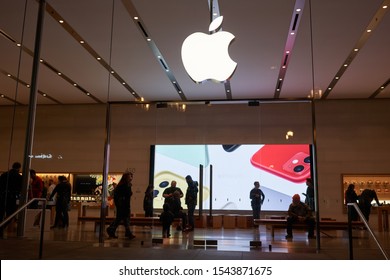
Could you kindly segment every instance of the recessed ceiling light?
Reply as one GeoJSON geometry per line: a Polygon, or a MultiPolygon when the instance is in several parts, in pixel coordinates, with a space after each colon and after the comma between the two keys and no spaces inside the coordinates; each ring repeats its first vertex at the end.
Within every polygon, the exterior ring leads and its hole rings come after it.
{"type": "Polygon", "coordinates": [[[355,48],[354,51],[356,52],[360,49],[357,48],[355,48]]]}
{"type": "Polygon", "coordinates": [[[152,40],[150,38],[146,38],[148,39],[146,40],[150,42],[152,40]]]}
{"type": "Polygon", "coordinates": [[[295,12],[300,12],[302,10],[299,8],[295,10],[297,11],[295,12]]]}
{"type": "Polygon", "coordinates": [[[91,94],[88,92],[85,94],[89,96],[91,94]]]}
{"type": "Polygon", "coordinates": [[[136,20],[140,19],[136,16],[133,18],[136,20]]]}
{"type": "Polygon", "coordinates": [[[19,47],[22,45],[19,43],[15,44],[19,47]]]}
{"type": "Polygon", "coordinates": [[[367,31],[368,33],[372,31],[373,30],[369,29],[367,31]]]}
{"type": "Polygon", "coordinates": [[[382,8],[386,9],[387,8],[389,7],[386,5],[385,4],[382,8]]]}
{"type": "Polygon", "coordinates": [[[3,99],[5,97],[2,93],[1,96],[3,99]]]}
{"type": "Polygon", "coordinates": [[[43,61],[43,59],[40,59],[41,64],[43,61]]]}
{"type": "Polygon", "coordinates": [[[31,86],[28,84],[25,86],[29,88],[31,86]]]}
{"type": "Polygon", "coordinates": [[[56,73],[59,75],[62,75],[62,73],[60,72],[56,73]]]}
{"type": "Polygon", "coordinates": [[[290,35],[295,35],[295,33],[293,32],[291,32],[290,35]]]}
{"type": "Polygon", "coordinates": [[[41,94],[45,97],[48,95],[44,93],[45,94],[41,94]]]}
{"type": "Polygon", "coordinates": [[[77,84],[76,83],[73,84],[76,88],[77,84]]]}
{"type": "Polygon", "coordinates": [[[80,43],[83,44],[86,42],[82,40],[81,39],[80,43]]]}
{"type": "Polygon", "coordinates": [[[342,65],[345,67],[346,67],[349,65],[347,64],[342,65]]]}
{"type": "Polygon", "coordinates": [[[101,58],[99,57],[97,57],[97,60],[101,60],[101,58]]]}
{"type": "Polygon", "coordinates": [[[337,80],[340,78],[337,76],[334,78],[337,80]]]}
{"type": "Polygon", "coordinates": [[[7,74],[8,77],[11,77],[11,74],[7,74]]]}
{"type": "Polygon", "coordinates": [[[59,20],[59,24],[60,22],[61,24],[65,22],[63,20],[59,20]]]}
{"type": "Polygon", "coordinates": [[[329,87],[328,90],[331,90],[333,88],[329,87]]]}
{"type": "Polygon", "coordinates": [[[124,85],[127,83],[123,82],[121,83],[124,85]]]}
{"type": "Polygon", "coordinates": [[[111,70],[111,74],[114,74],[116,72],[112,71],[111,70]]]}

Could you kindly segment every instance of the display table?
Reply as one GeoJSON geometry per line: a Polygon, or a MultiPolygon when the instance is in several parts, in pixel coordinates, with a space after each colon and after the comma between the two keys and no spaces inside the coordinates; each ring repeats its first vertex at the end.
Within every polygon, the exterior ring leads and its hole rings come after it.
{"type": "Polygon", "coordinates": [[[388,215],[390,211],[390,205],[382,205],[384,206],[379,206],[377,207],[378,219],[378,231],[380,232],[385,231],[389,231],[389,222],[388,215]]]}
{"type": "MultiPolygon", "coordinates": [[[[79,202],[77,203],[78,213],[78,217],[82,217],[87,216],[87,209],[100,209],[101,205],[101,203],[95,202],[79,202]]],[[[106,217],[108,214],[108,205],[106,208],[106,217]]]]}
{"type": "MultiPolygon", "coordinates": [[[[34,229],[38,230],[40,229],[41,219],[42,209],[26,209],[25,214],[25,218],[24,222],[25,222],[24,226],[25,230],[34,230],[34,229]]],[[[50,230],[50,216],[51,214],[49,209],[45,209],[45,225],[44,230],[46,231],[50,230]]]]}

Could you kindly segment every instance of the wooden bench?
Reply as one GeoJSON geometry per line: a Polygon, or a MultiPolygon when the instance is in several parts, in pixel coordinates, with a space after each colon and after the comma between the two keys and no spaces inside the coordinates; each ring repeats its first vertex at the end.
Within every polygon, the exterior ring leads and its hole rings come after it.
{"type": "MultiPolygon", "coordinates": [[[[160,226],[162,225],[160,220],[159,217],[131,217],[130,220],[130,225],[133,226],[160,226]]],[[[101,222],[101,221],[100,217],[94,216],[81,216],[77,218],[79,222],[94,222],[95,224],[95,228],[94,226],[95,232],[98,226],[100,226],[101,222]]],[[[105,217],[105,221],[104,221],[106,225],[112,223],[116,217],[110,216],[107,217],[105,217]]],[[[174,222],[175,223],[180,223],[182,219],[176,218],[175,217],[174,222]]]]}
{"type": "MultiPolygon", "coordinates": [[[[270,228],[271,230],[272,237],[274,237],[274,233],[275,229],[286,229],[287,225],[287,220],[285,219],[254,219],[254,224],[257,225],[264,225],[270,228]]],[[[333,230],[347,230],[348,228],[348,222],[346,221],[324,220],[319,221],[319,226],[320,230],[326,230],[324,229],[333,230]]],[[[365,228],[365,226],[363,222],[357,221],[353,221],[352,223],[352,227],[355,228],[365,228]]],[[[308,227],[306,223],[296,223],[293,225],[293,229],[299,228],[300,229],[307,229],[307,226],[308,227]]]]}

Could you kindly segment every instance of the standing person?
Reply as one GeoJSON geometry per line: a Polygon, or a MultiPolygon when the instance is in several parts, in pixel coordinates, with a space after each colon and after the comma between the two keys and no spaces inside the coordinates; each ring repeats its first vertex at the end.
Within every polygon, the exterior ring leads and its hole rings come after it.
{"type": "Polygon", "coordinates": [[[143,204],[143,208],[145,213],[145,217],[153,217],[153,208],[154,190],[154,186],[151,184],[149,184],[145,192],[143,204]]]}
{"type": "Polygon", "coordinates": [[[56,198],[56,196],[53,196],[52,199],[50,199],[51,194],[56,186],[56,184],[55,184],[53,179],[49,179],[49,181],[48,186],[49,184],[47,191],[47,199],[50,200],[52,200],[55,204],[56,198]]]}
{"type": "Polygon", "coordinates": [[[261,207],[264,201],[265,197],[264,193],[263,192],[260,188],[260,183],[257,181],[255,181],[254,184],[254,188],[250,191],[250,195],[249,196],[251,200],[251,204],[253,215],[253,219],[260,219],[261,207]]]}
{"type": "Polygon", "coordinates": [[[160,216],[159,218],[162,224],[162,234],[163,238],[169,238],[170,236],[170,228],[172,223],[174,219],[174,214],[170,211],[170,207],[169,204],[165,203],[163,206],[163,211],[160,216]]]}
{"type": "Polygon", "coordinates": [[[314,231],[315,221],[313,217],[312,218],[312,214],[311,210],[308,205],[300,201],[300,197],[299,194],[295,194],[292,198],[292,202],[289,207],[288,211],[287,226],[287,232],[286,239],[289,239],[293,237],[292,230],[293,224],[298,222],[305,223],[308,225],[308,238],[310,239],[315,238],[314,235],[314,231]]]}
{"type": "Polygon", "coordinates": [[[306,181],[306,186],[307,184],[305,203],[309,206],[312,211],[315,211],[314,194],[314,186],[313,182],[311,178],[307,178],[306,181]]]}
{"type": "MultiPolygon", "coordinates": [[[[346,191],[345,192],[345,205],[347,205],[349,203],[357,203],[358,201],[358,196],[355,191],[355,185],[350,183],[346,191]]],[[[350,207],[347,206],[348,212],[351,208],[351,219],[353,221],[358,221],[359,219],[358,214],[355,208],[353,207],[350,208],[350,207]]]]}
{"type": "Polygon", "coordinates": [[[364,216],[368,223],[371,210],[372,204],[371,204],[374,199],[379,207],[381,204],[379,201],[376,193],[375,190],[371,189],[364,189],[359,198],[359,206],[364,216]]]}
{"type": "Polygon", "coordinates": [[[109,226],[106,230],[109,237],[113,238],[117,238],[116,234],[116,230],[120,223],[123,221],[125,229],[125,237],[130,239],[134,239],[135,237],[130,229],[130,203],[132,194],[132,187],[133,173],[129,172],[125,172],[122,176],[118,184],[114,190],[114,201],[116,208],[116,218],[109,226]]]}
{"type": "Polygon", "coordinates": [[[71,186],[66,177],[62,175],[57,177],[59,182],[51,193],[49,199],[50,201],[56,195],[56,212],[54,225],[50,227],[53,228],[62,227],[67,228],[69,225],[69,220],[68,209],[70,201],[71,193],[71,186]]]}
{"type": "MultiPolygon", "coordinates": [[[[10,170],[1,174],[0,179],[0,223],[7,217],[9,216],[17,210],[17,201],[21,193],[22,187],[22,175],[18,172],[20,172],[21,165],[19,162],[15,162],[10,170]]],[[[0,230],[0,237],[3,238],[3,232],[4,226],[0,230]]]]}
{"type": "Polygon", "coordinates": [[[193,231],[195,226],[194,218],[194,214],[197,203],[198,185],[197,181],[193,181],[192,177],[188,174],[185,178],[188,185],[186,192],[185,199],[185,204],[187,205],[188,213],[187,212],[188,218],[188,231],[193,231]]]}
{"type": "MultiPolygon", "coordinates": [[[[43,180],[40,177],[36,175],[36,171],[33,169],[31,169],[30,172],[30,186],[29,195],[30,199],[37,198],[42,198],[42,194],[44,186],[43,180]]],[[[30,206],[30,208],[35,209],[39,208],[38,207],[38,201],[34,201],[30,206]]]]}

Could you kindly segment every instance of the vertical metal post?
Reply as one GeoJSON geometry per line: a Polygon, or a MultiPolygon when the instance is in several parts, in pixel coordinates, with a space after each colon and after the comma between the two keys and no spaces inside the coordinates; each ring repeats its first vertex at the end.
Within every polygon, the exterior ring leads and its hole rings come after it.
{"type": "MultiPolygon", "coordinates": [[[[39,7],[35,39],[34,53],[31,82],[29,102],[29,108],[27,121],[26,136],[23,165],[22,170],[23,178],[23,182],[20,200],[20,207],[27,203],[28,199],[29,173],[31,165],[31,158],[33,143],[35,123],[37,99],[37,93],[38,89],[37,85],[39,70],[40,58],[40,54],[44,17],[46,6],[46,0],[39,0],[39,7]]],[[[19,214],[18,223],[17,236],[24,236],[25,210],[19,214]]]]}
{"type": "Polygon", "coordinates": [[[352,217],[353,205],[347,205],[348,217],[348,228],[349,246],[349,259],[352,260],[353,260],[353,242],[352,237],[353,239],[352,232],[352,217]]]}
{"type": "Polygon", "coordinates": [[[42,259],[43,244],[44,236],[45,218],[46,219],[45,215],[46,213],[46,199],[42,200],[42,211],[41,215],[40,230],[40,235],[39,252],[39,259],[42,259]]]}
{"type": "Polygon", "coordinates": [[[108,176],[109,165],[110,151],[110,145],[111,123],[111,113],[110,111],[111,107],[108,101],[106,108],[106,137],[104,150],[103,171],[102,194],[101,201],[100,216],[99,239],[99,243],[104,243],[104,235],[105,221],[107,208],[108,176]]]}
{"type": "Polygon", "coordinates": [[[213,167],[210,163],[210,188],[209,193],[210,191],[209,200],[209,216],[212,217],[212,212],[213,206],[212,208],[213,192],[212,178],[213,176],[213,167]]]}
{"type": "Polygon", "coordinates": [[[312,179],[314,186],[314,197],[316,225],[316,243],[317,251],[321,250],[320,249],[320,230],[319,223],[320,219],[319,202],[318,184],[317,173],[317,154],[316,133],[316,126],[315,107],[314,98],[311,102],[312,124],[312,134],[313,144],[311,145],[312,161],[312,179]]]}
{"type": "Polygon", "coordinates": [[[203,180],[203,166],[201,163],[199,166],[199,207],[199,217],[202,217],[203,211],[203,185],[204,187],[203,180]]]}

